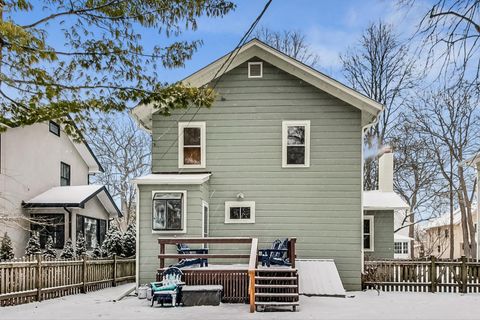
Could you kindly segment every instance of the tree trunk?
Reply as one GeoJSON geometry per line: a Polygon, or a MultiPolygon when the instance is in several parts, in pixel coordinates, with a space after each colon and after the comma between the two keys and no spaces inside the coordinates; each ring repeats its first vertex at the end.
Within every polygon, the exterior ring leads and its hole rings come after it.
{"type": "Polygon", "coordinates": [[[453,200],[454,202],[453,187],[453,180],[452,178],[453,174],[452,161],[452,157],[450,156],[450,179],[449,183],[450,211],[450,215],[449,236],[449,241],[450,239],[449,248],[449,255],[450,259],[454,259],[454,229],[453,225],[454,215],[454,205],[453,200]]]}

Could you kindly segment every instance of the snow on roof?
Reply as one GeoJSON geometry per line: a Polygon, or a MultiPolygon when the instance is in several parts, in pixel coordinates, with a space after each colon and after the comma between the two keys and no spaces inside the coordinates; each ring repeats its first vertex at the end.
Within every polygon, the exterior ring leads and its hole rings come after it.
{"type": "Polygon", "coordinates": [[[296,266],[299,272],[299,290],[300,294],[326,296],[338,296],[345,297],[346,293],[334,261],[333,259],[296,259],[296,266]]]}
{"type": "Polygon", "coordinates": [[[377,190],[371,191],[363,191],[363,210],[379,210],[386,209],[390,210],[399,209],[408,209],[409,205],[397,194],[394,192],[384,192],[377,190]]]}
{"type": "Polygon", "coordinates": [[[413,241],[414,239],[407,236],[402,235],[400,234],[396,234],[395,232],[394,237],[394,241],[399,241],[397,242],[404,241],[413,241]]]}
{"type": "MultiPolygon", "coordinates": [[[[437,218],[431,220],[425,225],[424,229],[426,230],[439,227],[450,225],[450,213],[445,213],[443,214],[437,218]]],[[[457,225],[461,223],[461,213],[459,208],[454,211],[453,218],[453,225],[457,225]]],[[[476,206],[472,206],[472,215],[476,215],[478,210],[476,206]]]]}
{"type": "Polygon", "coordinates": [[[187,174],[171,173],[165,173],[161,174],[149,174],[145,176],[139,177],[134,179],[133,183],[140,185],[147,184],[170,184],[174,185],[197,184],[202,184],[207,181],[208,181],[211,175],[210,173],[187,174]]]}
{"type": "Polygon", "coordinates": [[[78,186],[66,186],[54,187],[23,203],[23,207],[76,207],[83,208],[86,202],[95,197],[96,195],[109,214],[114,215],[121,215],[120,211],[117,207],[104,185],[80,185],[78,186]]]}

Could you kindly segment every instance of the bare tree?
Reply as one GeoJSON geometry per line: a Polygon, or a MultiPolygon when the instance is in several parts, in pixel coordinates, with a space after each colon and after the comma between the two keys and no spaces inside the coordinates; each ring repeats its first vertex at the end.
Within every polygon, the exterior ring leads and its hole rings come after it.
{"type": "MultiPolygon", "coordinates": [[[[408,203],[409,208],[402,217],[402,220],[395,232],[408,227],[410,238],[415,238],[415,225],[422,222],[432,219],[435,215],[434,205],[444,186],[439,185],[438,169],[436,163],[431,160],[433,157],[433,152],[427,148],[425,138],[419,135],[411,121],[405,114],[401,119],[393,138],[390,142],[395,151],[394,180],[394,190],[408,203]]],[[[414,244],[412,241],[410,252],[414,252],[414,244]]]]}
{"type": "MultiPolygon", "coordinates": [[[[478,110],[479,97],[478,92],[467,83],[462,82],[452,87],[421,95],[415,105],[411,105],[409,109],[412,114],[418,131],[426,140],[426,144],[434,156],[432,160],[436,162],[439,172],[448,185],[448,189],[450,213],[450,233],[453,237],[453,209],[455,205],[459,206],[461,214],[461,222],[464,254],[468,257],[476,258],[476,250],[475,229],[472,216],[472,203],[474,195],[473,172],[469,172],[464,165],[465,159],[477,151],[480,143],[480,110],[478,110]]],[[[450,251],[450,257],[453,257],[453,240],[451,236],[450,251]]]]}
{"type": "Polygon", "coordinates": [[[295,31],[285,30],[281,32],[272,30],[265,27],[261,27],[254,33],[253,37],[257,38],[278,50],[314,68],[318,63],[319,59],[319,55],[314,52],[306,40],[306,36],[300,31],[295,31]]]}
{"type": "MultiPolygon", "coordinates": [[[[461,80],[470,79],[469,81],[477,86],[480,86],[480,1],[476,0],[456,0],[452,1],[440,0],[436,0],[429,11],[425,13],[424,17],[420,22],[417,34],[420,35],[423,41],[421,48],[421,53],[427,53],[427,67],[429,71],[433,66],[438,65],[440,70],[439,75],[443,74],[447,79],[452,76],[459,77],[461,80]]],[[[410,6],[416,1],[414,0],[400,0],[410,6]]]]}
{"type": "MultiPolygon", "coordinates": [[[[378,148],[388,141],[394,128],[393,123],[399,112],[406,94],[416,84],[417,78],[414,73],[414,62],[410,57],[408,47],[400,42],[399,35],[394,32],[393,27],[380,21],[372,24],[365,30],[357,46],[348,49],[346,53],[340,56],[343,66],[344,75],[351,86],[360,92],[384,105],[385,109],[379,120],[366,135],[366,143],[369,148],[378,148]]],[[[378,179],[376,159],[372,157],[365,160],[364,175],[364,186],[365,190],[377,189],[378,179]]]]}
{"type": "Polygon", "coordinates": [[[135,124],[129,117],[121,118],[109,116],[105,116],[98,121],[98,129],[93,128],[87,138],[95,153],[98,157],[104,168],[105,172],[94,177],[92,182],[105,184],[115,200],[119,201],[124,218],[118,222],[120,227],[123,231],[135,218],[135,187],[130,183],[133,178],[140,176],[148,172],[150,168],[150,148],[151,144],[150,137],[135,124]]]}

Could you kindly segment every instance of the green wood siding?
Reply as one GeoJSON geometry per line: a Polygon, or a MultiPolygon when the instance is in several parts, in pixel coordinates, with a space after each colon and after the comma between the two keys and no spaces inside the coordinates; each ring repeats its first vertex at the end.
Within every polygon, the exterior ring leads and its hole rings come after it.
{"type": "Polygon", "coordinates": [[[368,210],[370,211],[365,211],[364,215],[374,216],[374,252],[365,252],[365,257],[372,259],[393,259],[394,255],[394,212],[391,210],[368,210]]]}
{"type": "MultiPolygon", "coordinates": [[[[139,215],[138,219],[139,227],[139,236],[138,234],[139,248],[138,256],[139,262],[139,284],[149,283],[155,280],[155,276],[159,266],[159,260],[157,256],[159,253],[159,246],[157,239],[163,236],[167,237],[174,235],[178,237],[187,236],[201,236],[202,219],[201,214],[202,193],[200,185],[139,185],[139,215]],[[162,234],[152,232],[152,191],[163,191],[161,190],[176,191],[187,191],[187,233],[181,234],[169,233],[171,234],[162,234]]],[[[168,246],[171,253],[174,248],[172,246],[168,246]]]]}
{"type": "MultiPolygon", "coordinates": [[[[259,238],[261,247],[269,247],[274,239],[282,237],[298,237],[298,258],[334,258],[345,286],[349,290],[360,290],[361,251],[361,111],[264,62],[264,78],[248,79],[246,63],[225,74],[217,84],[218,99],[212,109],[199,109],[179,110],[169,117],[153,115],[153,143],[152,172],[178,171],[177,121],[205,121],[207,136],[207,165],[205,169],[182,169],[183,172],[196,171],[212,171],[212,176],[209,182],[210,230],[210,236],[251,236],[259,238]],[[282,168],[282,120],[311,120],[311,159],[309,168],[282,168]],[[256,202],[256,224],[224,224],[224,201],[235,201],[239,192],[245,193],[245,200],[256,202]]],[[[155,256],[158,248],[154,240],[141,246],[155,256]]],[[[150,207],[144,208],[147,203],[142,200],[141,213],[150,219],[150,207]]],[[[149,232],[145,221],[143,232],[149,232]]]]}

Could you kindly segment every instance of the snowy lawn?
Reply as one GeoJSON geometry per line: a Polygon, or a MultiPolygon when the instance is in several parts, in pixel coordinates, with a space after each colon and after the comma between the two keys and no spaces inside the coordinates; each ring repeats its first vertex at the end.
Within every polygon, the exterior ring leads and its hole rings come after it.
{"type": "Polygon", "coordinates": [[[480,294],[463,295],[457,294],[401,293],[382,293],[378,296],[376,291],[350,293],[355,297],[345,298],[301,297],[299,312],[258,312],[250,315],[248,305],[240,304],[223,304],[217,307],[203,307],[151,308],[149,302],[145,300],[140,300],[133,296],[125,298],[119,302],[111,302],[132,285],[124,285],[116,288],[110,288],[84,295],[80,294],[41,302],[10,307],[0,308],[0,319],[30,320],[35,319],[135,319],[186,319],[190,320],[199,319],[209,320],[220,319],[286,319],[290,320],[301,319],[431,319],[480,319],[480,294]]]}

